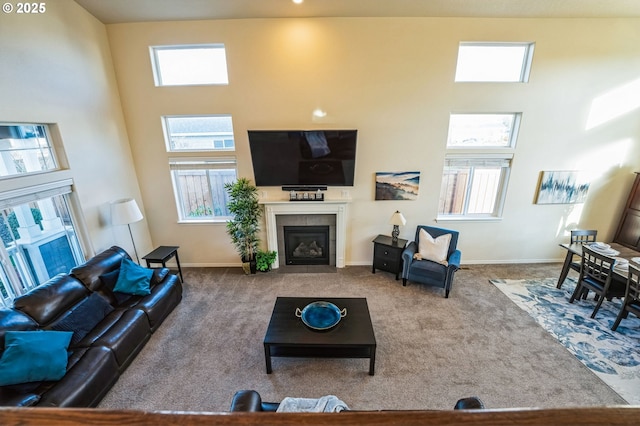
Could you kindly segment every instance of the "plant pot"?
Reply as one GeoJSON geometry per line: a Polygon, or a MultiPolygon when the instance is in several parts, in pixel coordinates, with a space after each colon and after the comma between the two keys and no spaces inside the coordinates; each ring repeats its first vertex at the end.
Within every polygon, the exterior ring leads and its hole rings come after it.
{"type": "Polygon", "coordinates": [[[243,270],[246,275],[252,274],[256,274],[257,270],[256,261],[255,259],[251,259],[247,260],[247,259],[243,257],[242,260],[242,266],[243,270]]]}

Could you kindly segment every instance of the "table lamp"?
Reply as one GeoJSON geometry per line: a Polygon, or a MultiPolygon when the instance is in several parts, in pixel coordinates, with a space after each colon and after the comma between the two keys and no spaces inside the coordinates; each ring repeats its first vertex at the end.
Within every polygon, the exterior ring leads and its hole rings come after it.
{"type": "Polygon", "coordinates": [[[396,211],[391,217],[390,222],[393,226],[392,235],[392,239],[393,243],[397,243],[398,241],[399,231],[399,227],[400,225],[404,225],[406,224],[406,220],[402,214],[398,211],[396,211]]]}
{"type": "Polygon", "coordinates": [[[121,225],[126,224],[128,227],[132,242],[135,254],[138,264],[140,263],[137,251],[131,230],[130,224],[142,220],[143,216],[135,200],[131,198],[127,198],[114,201],[111,204],[111,219],[113,225],[121,225]]]}

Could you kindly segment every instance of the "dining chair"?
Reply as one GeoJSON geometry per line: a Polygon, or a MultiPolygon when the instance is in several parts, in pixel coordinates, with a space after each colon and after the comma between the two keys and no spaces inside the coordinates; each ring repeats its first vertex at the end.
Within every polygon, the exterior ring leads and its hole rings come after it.
{"type": "Polygon", "coordinates": [[[582,251],[582,257],[579,280],[571,297],[568,303],[573,303],[576,298],[580,298],[585,292],[594,291],[597,303],[590,317],[594,319],[605,298],[610,300],[614,297],[622,297],[625,291],[621,291],[618,281],[612,287],[613,278],[614,274],[613,269],[616,261],[615,258],[601,254],[591,249],[589,246],[585,245],[582,251]]]}
{"type": "Polygon", "coordinates": [[[630,311],[640,318],[640,269],[632,265],[629,265],[629,269],[625,294],[625,297],[619,313],[611,329],[615,331],[619,325],[622,319],[627,318],[630,311]]]}
{"type": "MultiPolygon", "coordinates": [[[[571,230],[570,243],[574,244],[581,243],[579,244],[591,243],[596,241],[597,234],[597,230],[571,230]]],[[[573,260],[569,267],[579,273],[581,265],[581,261],[573,262],[573,260]]]]}
{"type": "MultiPolygon", "coordinates": [[[[597,230],[589,230],[578,229],[570,231],[570,244],[580,244],[591,243],[596,241],[597,234],[597,230]]],[[[569,268],[579,273],[581,265],[581,261],[574,261],[576,255],[571,253],[570,250],[567,254],[570,258],[569,268]]],[[[560,289],[565,281],[563,280],[558,282],[556,288],[560,289]]]]}

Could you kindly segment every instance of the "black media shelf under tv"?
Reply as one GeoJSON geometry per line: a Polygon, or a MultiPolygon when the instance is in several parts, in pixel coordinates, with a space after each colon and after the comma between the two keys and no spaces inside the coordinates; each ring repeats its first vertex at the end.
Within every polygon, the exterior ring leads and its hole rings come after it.
{"type": "Polygon", "coordinates": [[[284,185],[286,186],[282,186],[282,190],[287,192],[294,191],[316,192],[319,191],[326,191],[328,187],[325,185],[326,186],[308,185],[284,185]]]}

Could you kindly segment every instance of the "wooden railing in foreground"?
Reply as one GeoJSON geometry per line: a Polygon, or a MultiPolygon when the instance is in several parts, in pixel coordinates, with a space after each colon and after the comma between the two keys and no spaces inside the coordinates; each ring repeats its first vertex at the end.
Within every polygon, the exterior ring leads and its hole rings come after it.
{"type": "Polygon", "coordinates": [[[294,426],[331,425],[482,425],[490,426],[535,425],[640,425],[640,407],[617,406],[602,408],[543,409],[513,409],[466,411],[462,410],[440,411],[373,411],[311,414],[313,413],[228,413],[153,411],[82,409],[30,408],[0,408],[0,426],[34,426],[137,425],[161,426],[168,425],[184,426],[237,425],[271,425],[294,426]]]}

